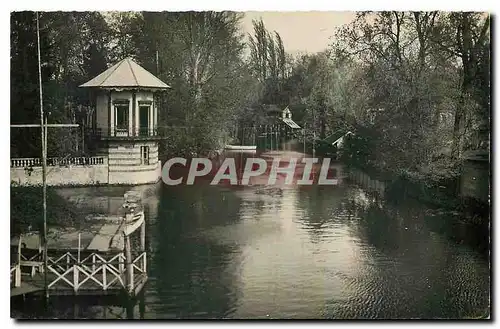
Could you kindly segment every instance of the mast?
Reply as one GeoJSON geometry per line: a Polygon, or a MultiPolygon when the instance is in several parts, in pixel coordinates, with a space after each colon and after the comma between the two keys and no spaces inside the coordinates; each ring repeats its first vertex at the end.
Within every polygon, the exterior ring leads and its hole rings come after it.
{"type": "Polygon", "coordinates": [[[46,199],[47,193],[46,174],[47,142],[47,132],[46,121],[44,117],[43,102],[42,80],[41,65],[40,33],[39,18],[39,13],[36,11],[37,35],[38,61],[39,89],[40,107],[41,132],[42,150],[42,174],[43,196],[43,236],[42,240],[43,246],[44,275],[44,286],[45,296],[48,300],[48,292],[47,269],[47,206],[46,199]]]}

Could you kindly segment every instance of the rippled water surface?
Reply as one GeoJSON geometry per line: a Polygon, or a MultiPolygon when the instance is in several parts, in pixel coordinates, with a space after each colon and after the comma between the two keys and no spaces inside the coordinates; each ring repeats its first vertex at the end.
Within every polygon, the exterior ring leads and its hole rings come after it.
{"type": "MultiPolygon", "coordinates": [[[[192,186],[161,187],[156,195],[150,196],[148,207],[149,278],[141,305],[129,310],[129,317],[152,319],[185,318],[446,318],[479,317],[489,313],[489,270],[487,257],[462,239],[459,234],[467,235],[467,229],[448,225],[445,218],[431,214],[422,204],[390,206],[382,200],[371,200],[361,188],[342,182],[337,186],[320,186],[280,188],[261,186],[234,189],[204,185],[192,186]]],[[[78,305],[78,311],[64,311],[65,303],[59,303],[55,308],[60,310],[59,317],[115,318],[125,316],[120,307],[78,305]]]]}

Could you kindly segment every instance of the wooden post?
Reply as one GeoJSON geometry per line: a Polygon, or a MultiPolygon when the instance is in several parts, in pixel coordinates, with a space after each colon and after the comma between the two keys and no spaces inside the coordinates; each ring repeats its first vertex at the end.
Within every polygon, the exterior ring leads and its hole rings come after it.
{"type": "Polygon", "coordinates": [[[15,287],[20,287],[21,285],[21,268],[20,264],[17,264],[15,268],[15,287]]]}
{"type": "MultiPolygon", "coordinates": [[[[107,289],[107,280],[106,273],[107,263],[104,263],[103,266],[103,279],[102,277],[103,283],[103,290],[106,291],[107,289]]],[[[120,274],[121,276],[121,273],[120,274]]]]}
{"type": "Polygon", "coordinates": [[[119,258],[119,264],[118,266],[119,270],[119,274],[122,275],[124,273],[125,269],[125,267],[122,260],[123,256],[123,252],[119,258]]]}
{"type": "Polygon", "coordinates": [[[145,225],[146,221],[144,220],[141,226],[140,238],[141,240],[141,251],[144,252],[146,251],[146,240],[145,242],[146,236],[146,230],[145,225]]]}
{"type": "MultiPolygon", "coordinates": [[[[141,252],[143,253],[147,252],[146,251],[146,220],[144,220],[141,226],[141,233],[140,231],[141,239],[141,252]]],[[[145,273],[146,271],[146,256],[144,253],[143,255],[141,260],[142,264],[142,269],[145,273]]]]}
{"type": "Polygon", "coordinates": [[[81,239],[81,233],[79,233],[78,236],[78,255],[77,253],[78,266],[80,263],[80,259],[81,261],[80,255],[81,239]]]}
{"type": "Polygon", "coordinates": [[[17,258],[16,263],[19,264],[20,264],[21,258],[21,253],[22,239],[21,234],[19,237],[17,253],[17,258]]]}
{"type": "Polygon", "coordinates": [[[74,264],[73,267],[73,276],[74,292],[77,293],[79,281],[79,268],[78,264],[74,264]]]}
{"type": "Polygon", "coordinates": [[[22,239],[20,235],[19,239],[18,246],[16,263],[15,268],[15,273],[14,286],[16,287],[20,287],[21,285],[21,268],[20,264],[21,260],[21,253],[22,239]]]}
{"type": "Polygon", "coordinates": [[[132,295],[134,290],[133,264],[132,261],[130,238],[128,235],[124,235],[125,240],[125,244],[126,266],[126,288],[129,295],[132,295]]]}
{"type": "Polygon", "coordinates": [[[47,268],[47,226],[46,219],[47,214],[46,195],[46,172],[47,144],[47,128],[46,126],[47,122],[44,117],[43,100],[42,75],[41,70],[41,61],[40,38],[40,32],[39,15],[37,11],[36,15],[37,33],[38,66],[39,86],[40,115],[41,123],[41,129],[42,157],[42,174],[43,196],[43,223],[44,267],[44,283],[45,297],[48,298],[48,291],[47,268]]]}

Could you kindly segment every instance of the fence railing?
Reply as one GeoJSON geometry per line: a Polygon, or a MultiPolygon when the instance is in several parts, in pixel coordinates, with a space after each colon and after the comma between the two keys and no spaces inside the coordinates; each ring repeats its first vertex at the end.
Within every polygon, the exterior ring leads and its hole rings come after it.
{"type": "Polygon", "coordinates": [[[130,128],[116,127],[109,128],[97,128],[88,130],[87,133],[94,136],[101,137],[143,137],[158,136],[160,133],[160,129],[157,127],[134,127],[130,128]]]}
{"type": "MultiPolygon", "coordinates": [[[[69,288],[75,291],[88,289],[91,290],[100,289],[104,290],[113,289],[135,289],[136,280],[139,275],[139,277],[147,275],[147,252],[140,252],[136,258],[130,258],[130,263],[127,264],[126,254],[122,252],[112,255],[104,255],[96,253],[91,253],[83,257],[79,261],[77,252],[67,252],[56,256],[47,258],[47,269],[49,276],[48,289],[69,288]]],[[[43,257],[41,253],[37,253],[29,256],[18,253],[19,260],[10,266],[10,278],[11,286],[17,287],[21,287],[21,266],[36,268],[41,274],[43,271],[43,257]]],[[[31,275],[34,276],[33,269],[31,275]]]]}
{"type": "Polygon", "coordinates": [[[47,287],[51,288],[55,288],[56,284],[62,285],[71,288],[76,292],[83,289],[95,289],[97,285],[101,290],[107,290],[111,288],[121,288],[128,289],[130,282],[134,286],[134,277],[142,274],[146,274],[146,268],[147,256],[146,252],[142,252],[139,256],[132,261],[132,272],[127,274],[126,257],[123,253],[119,253],[106,259],[106,255],[101,255],[97,253],[92,253],[79,261],[74,254],[68,252],[57,258],[48,257],[48,273],[55,275],[47,287]]]}
{"type": "MultiPolygon", "coordinates": [[[[101,165],[105,164],[105,157],[70,157],[68,158],[47,158],[47,165],[50,166],[70,166],[68,165],[77,166],[101,165]]],[[[11,168],[42,167],[42,158],[12,158],[11,161],[11,168]]]]}

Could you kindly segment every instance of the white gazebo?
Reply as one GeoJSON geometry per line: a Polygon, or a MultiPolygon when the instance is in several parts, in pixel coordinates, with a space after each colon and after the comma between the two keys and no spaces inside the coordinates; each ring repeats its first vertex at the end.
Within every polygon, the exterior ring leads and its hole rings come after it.
{"type": "Polygon", "coordinates": [[[158,117],[157,106],[153,93],[170,88],[169,86],[129,58],[126,58],[79,87],[90,88],[100,90],[96,99],[96,114],[95,123],[100,135],[122,137],[147,136],[155,135],[158,117]]]}
{"type": "Polygon", "coordinates": [[[166,90],[170,87],[131,59],[125,58],[94,78],[79,87],[90,88],[96,91],[94,119],[94,133],[101,142],[99,146],[102,153],[107,154],[109,162],[109,184],[139,184],[157,181],[161,175],[161,168],[158,158],[158,134],[157,130],[158,116],[158,105],[155,93],[166,90]]]}

